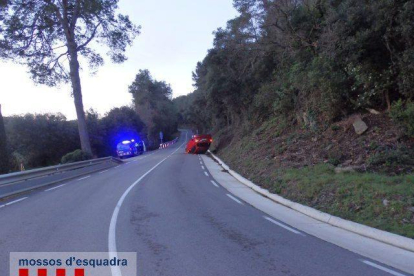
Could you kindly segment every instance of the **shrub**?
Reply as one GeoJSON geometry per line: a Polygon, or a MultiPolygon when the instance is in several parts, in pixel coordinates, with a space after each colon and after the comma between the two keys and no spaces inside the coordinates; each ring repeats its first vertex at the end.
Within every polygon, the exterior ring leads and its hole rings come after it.
{"type": "Polygon", "coordinates": [[[408,101],[404,104],[402,100],[401,99],[392,105],[392,106],[390,114],[391,118],[397,123],[401,125],[404,129],[405,134],[410,137],[414,137],[414,102],[408,101]]]}
{"type": "Polygon", "coordinates": [[[368,159],[368,164],[371,169],[376,167],[376,170],[391,174],[412,173],[414,166],[414,150],[403,146],[401,146],[395,149],[379,149],[376,154],[375,154],[368,159]]]}
{"type": "Polygon", "coordinates": [[[79,149],[76,150],[67,154],[62,157],[61,162],[63,164],[77,162],[92,159],[92,155],[83,151],[79,149]]]}

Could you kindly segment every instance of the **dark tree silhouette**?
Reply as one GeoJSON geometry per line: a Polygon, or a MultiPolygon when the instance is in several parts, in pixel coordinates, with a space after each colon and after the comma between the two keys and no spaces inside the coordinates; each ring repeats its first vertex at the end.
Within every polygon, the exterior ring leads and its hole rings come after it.
{"type": "Polygon", "coordinates": [[[54,86],[61,82],[71,82],[73,96],[77,113],[79,134],[82,150],[91,154],[91,149],[83,105],[81,82],[79,73],[80,67],[79,56],[83,56],[87,60],[90,67],[94,69],[103,64],[104,60],[101,55],[92,48],[91,41],[109,46],[109,55],[113,62],[121,63],[127,59],[124,53],[127,46],[131,45],[140,28],[132,24],[128,16],[116,13],[118,6],[118,0],[9,0],[6,8],[0,9],[0,44],[2,54],[28,66],[33,80],[38,83],[54,86]]]}

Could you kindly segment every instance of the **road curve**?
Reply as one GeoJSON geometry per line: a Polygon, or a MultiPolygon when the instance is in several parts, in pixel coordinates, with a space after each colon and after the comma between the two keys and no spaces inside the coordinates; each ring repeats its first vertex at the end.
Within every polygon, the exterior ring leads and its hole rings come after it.
{"type": "Polygon", "coordinates": [[[137,252],[137,262],[138,275],[148,276],[155,275],[199,276],[208,275],[245,276],[260,275],[313,275],[317,276],[348,275],[380,276],[393,275],[409,275],[383,266],[376,267],[362,261],[363,257],[308,235],[270,217],[230,194],[213,179],[198,156],[185,154],[183,145],[190,134],[183,132],[178,142],[170,147],[132,159],[127,164],[43,190],[33,192],[0,204],[5,206],[0,209],[0,275],[8,275],[9,252],[104,252],[115,249],[120,252],[137,252]]]}

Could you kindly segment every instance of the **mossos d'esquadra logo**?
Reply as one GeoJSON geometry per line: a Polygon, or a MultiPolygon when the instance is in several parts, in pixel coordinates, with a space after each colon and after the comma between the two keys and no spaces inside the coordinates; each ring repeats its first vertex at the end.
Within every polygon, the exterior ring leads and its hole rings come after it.
{"type": "Polygon", "coordinates": [[[108,254],[108,252],[58,252],[54,253],[50,252],[12,252],[10,255],[10,276],[112,276],[115,271],[116,275],[133,276],[137,276],[136,253],[128,252],[118,252],[115,254],[108,254]]]}

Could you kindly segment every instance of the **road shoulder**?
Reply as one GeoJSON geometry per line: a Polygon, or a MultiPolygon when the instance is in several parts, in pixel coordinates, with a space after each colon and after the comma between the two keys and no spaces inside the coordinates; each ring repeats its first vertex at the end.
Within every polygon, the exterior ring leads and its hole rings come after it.
{"type": "Polygon", "coordinates": [[[408,273],[414,273],[414,253],[406,250],[383,243],[333,226],[307,216],[301,213],[270,200],[260,195],[248,187],[241,183],[228,173],[224,171],[222,167],[210,158],[202,154],[203,161],[213,178],[229,192],[272,217],[313,236],[351,251],[358,254],[408,273]]]}

